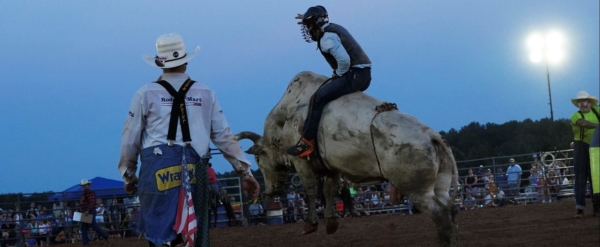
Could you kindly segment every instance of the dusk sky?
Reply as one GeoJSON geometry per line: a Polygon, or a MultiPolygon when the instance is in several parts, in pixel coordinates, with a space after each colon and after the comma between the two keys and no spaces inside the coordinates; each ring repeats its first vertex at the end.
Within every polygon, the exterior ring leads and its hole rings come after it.
{"type": "MultiPolygon", "coordinates": [[[[290,80],[300,71],[310,71],[329,76],[331,69],[316,49],[316,43],[305,43],[294,17],[311,6],[320,4],[327,8],[331,21],[347,28],[364,49],[373,63],[371,87],[365,92],[380,99],[396,103],[401,111],[413,116],[437,131],[458,129],[472,122],[501,124],[513,120],[549,118],[550,112],[545,62],[534,64],[529,59],[528,37],[535,32],[543,34],[556,30],[564,35],[564,59],[549,65],[554,115],[555,119],[568,118],[577,110],[570,101],[580,90],[599,96],[599,0],[419,1],[390,0],[354,1],[345,0],[303,1],[258,0],[190,1],[107,1],[0,1],[0,51],[2,55],[0,102],[0,193],[61,191],[76,184],[83,178],[90,179],[98,176],[121,180],[117,170],[121,136],[131,99],[138,88],[156,79],[162,71],[145,63],[141,56],[156,53],[155,40],[162,34],[175,32],[181,34],[189,51],[199,44],[201,51],[188,65],[188,73],[192,79],[205,83],[214,91],[234,132],[250,130],[261,134],[265,117],[282,96],[290,80]]],[[[217,172],[232,171],[231,165],[218,155],[212,160],[217,172]]],[[[245,150],[252,144],[248,140],[239,142],[245,150]]]]}

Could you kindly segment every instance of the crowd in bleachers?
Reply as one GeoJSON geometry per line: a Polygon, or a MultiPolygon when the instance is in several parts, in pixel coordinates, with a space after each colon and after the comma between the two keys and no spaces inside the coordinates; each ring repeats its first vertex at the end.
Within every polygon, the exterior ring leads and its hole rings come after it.
{"type": "MultiPolygon", "coordinates": [[[[51,202],[33,202],[25,204],[30,206],[24,210],[19,202],[10,207],[12,205],[3,205],[0,209],[0,226],[2,234],[0,238],[0,247],[25,246],[47,246],[68,243],[81,242],[81,234],[79,223],[73,220],[75,212],[79,205],[78,201],[68,201],[64,202],[56,199],[51,202]]],[[[113,236],[139,235],[135,228],[139,217],[138,204],[128,198],[115,198],[104,201],[97,198],[96,217],[98,224],[113,236]],[[106,201],[109,206],[104,206],[106,201]]],[[[92,230],[90,233],[90,240],[98,239],[92,230]]]]}
{"type": "Polygon", "coordinates": [[[511,159],[510,165],[504,165],[487,167],[481,165],[476,169],[471,168],[467,170],[467,174],[459,178],[459,193],[455,199],[456,206],[461,210],[470,210],[491,207],[503,206],[507,204],[518,204],[538,202],[545,203],[550,203],[555,202],[562,197],[569,197],[573,195],[572,190],[574,177],[572,171],[569,158],[557,159],[550,164],[543,164],[535,154],[532,161],[524,162],[523,166],[530,169],[524,170],[511,159]],[[497,168],[494,173],[493,167],[497,168]],[[513,183],[514,187],[510,185],[513,183]]]}

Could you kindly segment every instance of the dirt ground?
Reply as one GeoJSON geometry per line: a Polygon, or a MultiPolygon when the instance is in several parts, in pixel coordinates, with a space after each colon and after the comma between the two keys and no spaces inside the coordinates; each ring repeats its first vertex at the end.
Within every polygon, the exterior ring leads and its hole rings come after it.
{"type": "MultiPolygon", "coordinates": [[[[507,206],[500,208],[487,208],[471,211],[461,211],[458,215],[460,246],[600,246],[600,219],[592,217],[591,206],[589,204],[584,218],[574,219],[574,199],[563,199],[556,203],[507,206]]],[[[273,226],[240,227],[217,229],[211,231],[211,247],[228,246],[362,246],[437,246],[435,226],[430,218],[422,214],[414,215],[376,215],[358,218],[340,219],[338,231],[332,235],[326,235],[323,221],[319,221],[319,230],[313,234],[302,236],[303,223],[277,225],[273,226]]],[[[146,247],[147,243],[136,238],[114,239],[114,247],[146,247]]]]}

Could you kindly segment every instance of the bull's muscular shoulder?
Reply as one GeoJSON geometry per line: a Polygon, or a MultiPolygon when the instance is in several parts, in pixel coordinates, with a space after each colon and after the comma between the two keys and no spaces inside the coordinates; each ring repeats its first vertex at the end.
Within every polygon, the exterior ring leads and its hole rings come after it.
{"type": "Polygon", "coordinates": [[[304,71],[299,73],[293,77],[289,84],[284,97],[288,95],[297,95],[303,91],[310,91],[312,95],[312,93],[317,90],[320,85],[328,79],[328,77],[309,71],[304,71]]]}

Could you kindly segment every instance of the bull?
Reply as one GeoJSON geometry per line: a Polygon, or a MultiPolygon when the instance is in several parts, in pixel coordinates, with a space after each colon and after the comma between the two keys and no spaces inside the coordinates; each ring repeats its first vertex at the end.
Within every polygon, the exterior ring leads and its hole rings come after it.
{"type": "Polygon", "coordinates": [[[452,183],[456,192],[458,175],[455,161],[450,148],[439,134],[413,117],[396,110],[379,112],[374,110],[384,102],[361,92],[346,95],[330,103],[324,108],[318,131],[316,144],[319,157],[313,155],[306,159],[285,155],[284,147],[293,146],[300,137],[303,121],[307,113],[311,97],[328,78],[311,72],[301,72],[293,78],[279,102],[270,112],[265,120],[263,136],[249,131],[242,132],[236,135],[237,140],[252,139],[253,145],[245,152],[254,155],[256,162],[264,175],[265,185],[265,194],[270,197],[282,195],[285,182],[292,165],[298,173],[304,186],[308,201],[308,210],[303,235],[317,231],[318,225],[315,203],[317,191],[315,184],[319,174],[327,174],[323,190],[326,198],[325,216],[327,233],[334,233],[338,225],[334,208],[333,196],[336,192],[340,174],[357,183],[382,182],[387,180],[402,191],[420,210],[430,214],[437,227],[438,236],[441,246],[458,246],[458,236],[456,218],[457,210],[449,193],[452,183]]]}

